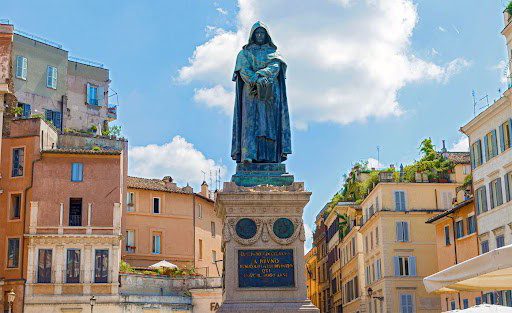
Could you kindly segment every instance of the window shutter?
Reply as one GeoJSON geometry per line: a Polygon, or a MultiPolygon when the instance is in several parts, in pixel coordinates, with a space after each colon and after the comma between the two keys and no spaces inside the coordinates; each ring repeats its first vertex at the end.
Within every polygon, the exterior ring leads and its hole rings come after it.
{"type": "Polygon", "coordinates": [[[62,116],[61,112],[53,112],[53,121],[55,126],[59,129],[63,128],[62,127],[61,122],[62,124],[62,116]]]}
{"type": "Polygon", "coordinates": [[[400,210],[400,196],[398,191],[396,191],[394,192],[395,200],[395,210],[398,211],[400,210]]]}
{"type": "Polygon", "coordinates": [[[476,152],[478,156],[477,158],[477,162],[476,167],[484,162],[484,158],[482,150],[482,144],[481,140],[478,140],[476,143],[476,147],[477,151],[476,152]]]}
{"type": "Polygon", "coordinates": [[[500,149],[502,153],[505,149],[505,135],[503,125],[502,123],[499,127],[500,139],[500,149]]]}
{"type": "Polygon", "coordinates": [[[104,94],[105,90],[104,87],[97,87],[97,105],[99,105],[100,106],[105,104],[104,101],[105,96],[104,94]]]}
{"type": "Polygon", "coordinates": [[[78,177],[79,181],[83,181],[83,164],[81,163],[77,163],[78,175],[78,177]]]}
{"type": "Polygon", "coordinates": [[[401,193],[400,191],[400,196],[401,202],[400,200],[401,206],[401,211],[405,211],[406,209],[406,204],[405,193],[403,190],[401,193]]]}
{"type": "Polygon", "coordinates": [[[505,186],[506,196],[506,200],[508,203],[511,199],[510,181],[510,174],[508,173],[506,174],[505,175],[505,186]]]}
{"type": "Polygon", "coordinates": [[[509,119],[508,122],[509,133],[509,137],[507,139],[506,137],[506,141],[508,142],[508,147],[511,147],[512,145],[512,119],[509,119]]]}
{"type": "Polygon", "coordinates": [[[53,116],[52,111],[47,109],[46,111],[45,109],[45,118],[47,121],[51,121],[53,120],[53,116]]]}
{"type": "Polygon", "coordinates": [[[410,256],[409,259],[409,263],[408,261],[409,267],[409,275],[412,276],[416,276],[416,257],[414,256],[410,256]]]}
{"type": "Polygon", "coordinates": [[[498,206],[502,204],[503,204],[503,198],[502,187],[501,178],[498,178],[497,181],[496,185],[497,191],[497,195],[498,199],[497,200],[497,204],[498,206]]]}
{"type": "Polygon", "coordinates": [[[493,182],[491,182],[489,183],[490,197],[491,209],[495,207],[494,202],[495,204],[494,197],[494,187],[495,189],[493,182]]]}
{"type": "Polygon", "coordinates": [[[394,264],[394,275],[396,276],[400,276],[400,269],[399,258],[398,256],[394,256],[393,258],[394,264]]]}
{"type": "Polygon", "coordinates": [[[52,69],[49,65],[47,68],[47,87],[52,87],[52,69]]]}
{"type": "Polygon", "coordinates": [[[92,104],[91,97],[91,85],[92,84],[88,83],[86,85],[86,103],[88,104],[92,104]]]}
{"type": "Polygon", "coordinates": [[[396,222],[396,241],[398,242],[402,241],[402,223],[400,222],[396,222]]]}
{"type": "Polygon", "coordinates": [[[403,236],[404,240],[402,241],[407,242],[409,241],[409,235],[408,222],[402,222],[403,224],[402,229],[403,227],[403,236]]]}
{"type": "Polygon", "coordinates": [[[21,78],[22,76],[22,58],[21,56],[17,56],[16,59],[16,77],[21,78]]]}
{"type": "Polygon", "coordinates": [[[488,161],[490,159],[488,145],[488,136],[486,136],[488,135],[484,136],[484,149],[485,161],[488,161]]]}
{"type": "Polygon", "coordinates": [[[56,67],[52,67],[52,86],[53,88],[57,88],[57,81],[58,77],[57,76],[58,74],[57,69],[56,67]]]}
{"type": "Polygon", "coordinates": [[[27,78],[27,74],[28,64],[27,58],[23,57],[22,58],[22,75],[23,79],[26,79],[27,78]]]}
{"type": "Polygon", "coordinates": [[[492,155],[494,156],[498,155],[498,149],[497,136],[497,132],[495,128],[491,133],[492,147],[492,155]]]}
{"type": "Polygon", "coordinates": [[[27,118],[30,117],[31,113],[31,105],[27,104],[23,104],[23,116],[27,118]]]}
{"type": "Polygon", "coordinates": [[[470,154],[471,166],[473,170],[476,166],[475,165],[475,144],[471,145],[470,152],[470,154]]]}
{"type": "Polygon", "coordinates": [[[72,163],[71,172],[71,179],[72,181],[76,181],[77,179],[77,169],[76,167],[77,163],[72,163]]]}
{"type": "Polygon", "coordinates": [[[487,198],[485,184],[482,188],[482,212],[486,212],[488,209],[488,207],[487,198]]]}

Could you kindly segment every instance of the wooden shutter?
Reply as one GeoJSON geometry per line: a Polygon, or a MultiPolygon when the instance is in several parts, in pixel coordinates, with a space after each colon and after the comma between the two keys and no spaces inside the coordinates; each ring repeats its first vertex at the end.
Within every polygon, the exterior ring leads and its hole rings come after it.
{"type": "Polygon", "coordinates": [[[29,118],[31,114],[31,105],[27,104],[23,104],[23,116],[27,118],[29,118]]]}
{"type": "Polygon", "coordinates": [[[86,85],[86,103],[88,104],[92,104],[91,97],[91,85],[92,84],[88,83],[86,85]]]}
{"type": "Polygon", "coordinates": [[[403,236],[403,232],[402,223],[400,222],[396,222],[396,241],[398,242],[402,241],[403,236]]]}
{"type": "Polygon", "coordinates": [[[409,263],[408,261],[409,267],[409,275],[412,276],[416,276],[416,257],[414,256],[410,256],[409,259],[409,263]]]}
{"type": "Polygon", "coordinates": [[[497,204],[498,206],[502,204],[503,204],[503,198],[502,187],[501,178],[498,178],[496,184],[497,191],[496,193],[498,198],[497,200],[497,204]]]}
{"type": "Polygon", "coordinates": [[[97,105],[101,105],[105,104],[104,101],[105,97],[104,93],[105,91],[104,87],[97,87],[97,93],[96,97],[97,101],[96,100],[97,105]]]}
{"type": "Polygon", "coordinates": [[[53,119],[53,112],[50,110],[46,109],[45,112],[45,119],[48,121],[52,121],[53,119]]]}
{"type": "Polygon", "coordinates": [[[488,141],[488,136],[486,136],[488,135],[484,136],[484,147],[485,155],[485,159],[487,162],[490,158],[488,144],[489,144],[488,141]]]}
{"type": "Polygon", "coordinates": [[[409,231],[408,222],[401,222],[403,223],[402,227],[403,231],[403,236],[404,242],[408,242],[409,240],[409,231]]]}
{"type": "Polygon", "coordinates": [[[400,276],[400,267],[399,258],[398,256],[394,256],[393,258],[394,266],[394,275],[396,276],[400,276]]]}
{"type": "Polygon", "coordinates": [[[506,202],[509,202],[511,199],[510,181],[510,173],[506,173],[505,176],[505,184],[506,198],[506,202]]]}
{"type": "Polygon", "coordinates": [[[400,193],[400,200],[402,201],[400,201],[402,208],[401,206],[401,211],[405,211],[406,209],[406,202],[405,193],[406,192],[402,191],[400,193]]]}
{"type": "Polygon", "coordinates": [[[505,149],[505,134],[503,125],[502,123],[499,127],[500,139],[500,150],[502,153],[505,149]]]}
{"type": "Polygon", "coordinates": [[[476,163],[475,156],[476,158],[475,151],[475,143],[471,145],[470,150],[470,155],[471,165],[472,169],[476,168],[476,163]]]}
{"type": "Polygon", "coordinates": [[[58,129],[62,129],[62,116],[61,112],[53,112],[53,120],[54,124],[58,129]]]}
{"type": "Polygon", "coordinates": [[[491,137],[492,143],[491,148],[492,146],[492,155],[493,157],[497,155],[498,155],[498,147],[497,136],[497,132],[495,128],[491,133],[491,137]]]}
{"type": "Polygon", "coordinates": [[[482,189],[482,212],[486,212],[488,209],[487,197],[486,192],[487,189],[486,189],[485,185],[481,187],[482,189]]]}
{"type": "Polygon", "coordinates": [[[495,189],[494,181],[493,181],[489,183],[490,197],[490,199],[491,209],[495,207],[494,202],[495,204],[494,199],[494,187],[495,189]]]}

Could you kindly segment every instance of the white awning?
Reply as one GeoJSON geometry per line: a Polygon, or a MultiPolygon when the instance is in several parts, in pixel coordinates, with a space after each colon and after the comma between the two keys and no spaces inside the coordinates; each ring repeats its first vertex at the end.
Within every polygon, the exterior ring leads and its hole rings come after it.
{"type": "Polygon", "coordinates": [[[423,282],[427,291],[440,293],[458,291],[465,291],[508,290],[512,289],[512,244],[478,256],[424,278],[423,282]]]}
{"type": "Polygon", "coordinates": [[[149,268],[157,269],[160,268],[178,268],[178,266],[165,260],[163,260],[159,262],[149,266],[149,268]]]}

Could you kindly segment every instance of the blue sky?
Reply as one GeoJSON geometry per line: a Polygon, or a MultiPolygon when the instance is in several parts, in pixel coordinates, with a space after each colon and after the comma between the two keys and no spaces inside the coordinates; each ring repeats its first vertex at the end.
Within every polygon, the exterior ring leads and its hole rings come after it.
{"type": "Polygon", "coordinates": [[[491,101],[499,97],[498,89],[504,90],[503,69],[497,66],[506,59],[505,41],[500,33],[503,27],[502,12],[506,1],[498,0],[434,0],[412,1],[413,12],[398,7],[407,0],[396,1],[396,7],[385,7],[375,11],[363,0],[330,0],[328,4],[315,4],[316,11],[308,11],[308,4],[285,10],[287,4],[255,4],[241,0],[242,16],[238,1],[151,1],[151,5],[136,1],[87,1],[87,5],[71,1],[34,1],[16,0],[3,3],[1,17],[8,19],[19,29],[61,43],[72,55],[104,63],[111,70],[112,88],[119,93],[119,123],[134,150],[132,173],[158,177],[170,174],[182,183],[190,182],[196,189],[202,177],[201,171],[221,166],[226,179],[232,174],[235,165],[229,158],[231,130],[229,76],[237,51],[222,48],[221,40],[234,44],[245,35],[244,21],[260,19],[268,23],[276,41],[290,57],[288,79],[290,90],[291,119],[295,121],[292,136],[294,152],[287,163],[288,169],[314,193],[304,218],[311,226],[316,213],[340,187],[342,174],[348,171],[355,161],[378,157],[376,147],[380,146],[380,160],[382,164],[409,162],[418,156],[417,146],[424,137],[431,137],[438,146],[444,138],[449,149],[463,137],[458,129],[473,116],[472,89],[480,96],[488,94],[491,101]],[[326,42],[325,38],[334,38],[327,47],[333,63],[341,71],[334,73],[313,65],[306,73],[317,44],[326,42]],[[390,68],[385,54],[378,50],[383,41],[391,56],[397,53],[407,57],[407,70],[390,68]],[[332,80],[336,85],[329,86],[333,92],[340,85],[340,92],[332,103],[317,91],[332,80]],[[198,90],[209,90],[219,85],[218,104],[209,93],[205,99],[198,97],[198,90]],[[415,18],[409,26],[391,25],[402,14],[415,18]],[[362,53],[367,43],[369,56],[350,56],[349,46],[362,53]],[[345,56],[352,57],[346,62],[372,65],[352,68],[342,64],[345,56]],[[193,54],[197,47],[204,47],[208,57],[193,54]],[[394,10],[388,20],[379,19],[387,9],[394,10]],[[341,22],[330,27],[320,23],[330,19],[341,22]],[[324,9],[334,2],[340,5],[335,11],[324,9]],[[194,72],[187,77],[182,71],[188,65],[194,72]],[[391,36],[408,27],[411,33],[391,36]],[[367,79],[372,73],[378,76],[378,83],[367,79]],[[295,87],[305,83],[311,83],[311,89],[295,87]],[[372,102],[364,112],[357,106],[372,102]],[[218,46],[204,46],[213,39],[218,46]],[[391,87],[387,87],[387,80],[397,82],[391,87]],[[151,157],[152,151],[157,151],[158,159],[151,157]],[[391,93],[396,99],[388,100],[391,93]],[[213,64],[203,64],[211,59],[213,64]]]}

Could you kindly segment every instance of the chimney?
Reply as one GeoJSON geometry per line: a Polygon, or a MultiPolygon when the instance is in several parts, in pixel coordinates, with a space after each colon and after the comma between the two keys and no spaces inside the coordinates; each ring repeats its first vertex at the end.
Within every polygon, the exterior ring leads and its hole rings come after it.
{"type": "Polygon", "coordinates": [[[177,187],[176,183],[174,183],[172,177],[170,176],[166,176],[161,180],[164,182],[164,186],[167,188],[172,189],[176,189],[177,187]]]}
{"type": "Polygon", "coordinates": [[[395,165],[394,164],[390,164],[390,169],[395,169],[395,165]]]}
{"type": "Polygon", "coordinates": [[[193,189],[187,182],[187,185],[181,189],[183,190],[183,191],[187,193],[193,193],[193,189]]]}
{"type": "Polygon", "coordinates": [[[205,197],[209,197],[209,194],[208,185],[204,180],[203,183],[201,185],[201,189],[200,194],[205,197]]]}

